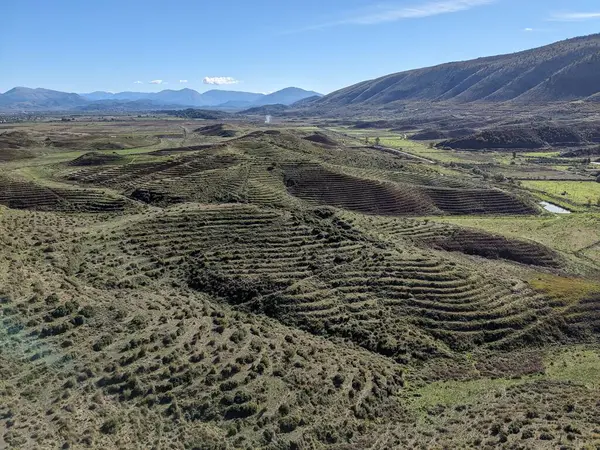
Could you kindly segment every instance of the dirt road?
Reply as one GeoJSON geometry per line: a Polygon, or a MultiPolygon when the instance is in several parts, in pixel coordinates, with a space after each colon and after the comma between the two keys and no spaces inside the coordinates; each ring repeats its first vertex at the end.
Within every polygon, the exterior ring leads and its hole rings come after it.
{"type": "Polygon", "coordinates": [[[418,156],[396,149],[387,147],[379,146],[373,146],[369,148],[371,148],[388,153],[395,154],[422,161],[431,164],[435,164],[435,161],[434,161],[418,156]]]}

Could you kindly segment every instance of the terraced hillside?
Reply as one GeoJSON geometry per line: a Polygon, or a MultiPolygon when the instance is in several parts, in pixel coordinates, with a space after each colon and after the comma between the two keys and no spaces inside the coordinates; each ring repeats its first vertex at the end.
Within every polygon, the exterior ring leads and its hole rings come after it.
{"type": "Polygon", "coordinates": [[[370,214],[383,215],[430,215],[446,213],[451,214],[507,214],[514,215],[535,213],[535,208],[500,190],[486,189],[445,188],[409,184],[405,182],[395,184],[363,179],[328,171],[319,165],[296,165],[286,167],[286,185],[291,193],[306,200],[370,214]]]}
{"type": "MultiPolygon", "coordinates": [[[[478,256],[489,259],[504,259],[525,264],[552,267],[559,267],[561,263],[561,256],[555,251],[539,243],[522,239],[509,238],[499,235],[472,228],[455,227],[447,224],[439,223],[429,219],[416,219],[380,217],[374,218],[359,217],[355,222],[357,227],[364,232],[375,237],[392,243],[409,241],[418,245],[425,245],[432,248],[478,256]]],[[[355,220],[350,216],[343,216],[347,220],[355,220]]]]}
{"type": "Polygon", "coordinates": [[[259,311],[317,334],[325,332],[346,337],[373,351],[400,358],[425,358],[428,352],[444,353],[443,348],[463,349],[486,344],[513,346],[515,339],[530,332],[560,304],[535,291],[517,279],[496,279],[426,250],[423,245],[492,258],[501,258],[527,264],[558,267],[561,261],[553,252],[538,244],[516,241],[461,229],[441,228],[434,234],[413,233],[401,223],[402,232],[412,237],[398,246],[372,237],[379,229],[373,226],[371,237],[335,214],[333,209],[319,208],[305,213],[293,212],[283,213],[254,206],[231,204],[199,207],[181,206],[148,219],[133,222],[118,232],[112,230],[82,256],[85,267],[100,267],[113,260],[110,270],[92,272],[89,282],[100,288],[108,286],[132,287],[150,285],[155,279],[182,280],[195,289],[220,298],[251,311],[259,311]]]}
{"type": "MultiPolygon", "coordinates": [[[[536,207],[532,197],[517,185],[498,183],[461,168],[432,164],[373,149],[340,134],[304,128],[264,129],[216,142],[143,149],[41,154],[4,165],[0,189],[0,448],[263,448],[274,449],[365,448],[549,448],[600,445],[597,429],[600,353],[598,266],[584,252],[568,253],[563,246],[476,227],[477,221],[523,224],[529,221],[559,223],[536,207]],[[469,228],[453,223],[472,220],[469,228]]],[[[172,129],[160,130],[164,136],[182,129],[175,120],[172,129]]]]}
{"type": "Polygon", "coordinates": [[[76,447],[123,446],[132,441],[148,447],[221,445],[226,439],[242,446],[280,445],[292,439],[326,443],[358,438],[372,441],[378,426],[361,426],[362,417],[375,420],[383,414],[395,415],[401,408],[395,396],[402,388],[402,373],[392,362],[351,347],[340,346],[282,326],[270,320],[235,312],[191,291],[162,288],[111,289],[99,290],[82,283],[81,273],[92,274],[91,270],[72,266],[74,260],[64,253],[70,249],[69,241],[81,239],[76,229],[86,225],[94,228],[94,221],[70,219],[50,214],[6,214],[2,215],[3,245],[3,255],[22,250],[30,270],[11,265],[3,275],[2,312],[2,405],[0,409],[4,440],[14,448],[51,447],[65,442],[76,447]],[[25,380],[34,380],[26,400],[17,394],[25,380]],[[24,239],[41,240],[45,249],[29,245],[24,239]],[[50,231],[39,233],[42,223],[50,231]]]}
{"type": "Polygon", "coordinates": [[[439,232],[434,236],[425,238],[425,242],[448,251],[455,251],[495,259],[500,258],[528,264],[550,267],[556,267],[560,265],[559,259],[556,254],[544,246],[534,242],[511,239],[475,230],[457,229],[450,229],[443,233],[439,232]]]}
{"type": "Polygon", "coordinates": [[[8,178],[0,178],[0,204],[17,209],[29,209],[47,211],[92,212],[116,212],[134,206],[125,199],[108,194],[102,191],[92,189],[64,188],[57,188],[47,187],[33,182],[21,180],[15,180],[8,178]]]}
{"type": "Polygon", "coordinates": [[[327,138],[328,144],[313,141],[314,134],[303,136],[297,133],[258,132],[218,145],[180,154],[171,154],[168,158],[162,153],[131,161],[114,161],[73,169],[74,164],[80,165],[81,158],[68,164],[71,168],[59,172],[61,181],[113,189],[126,196],[151,203],[165,204],[192,201],[206,202],[235,201],[263,204],[296,204],[296,197],[314,204],[330,205],[371,214],[394,215],[461,214],[534,214],[537,210],[524,199],[490,186],[476,187],[475,183],[451,177],[436,177],[433,170],[414,163],[403,163],[394,155],[381,154],[378,158],[370,157],[365,149],[352,149],[339,146],[334,139],[327,138]],[[400,171],[390,171],[395,165],[400,171]]]}

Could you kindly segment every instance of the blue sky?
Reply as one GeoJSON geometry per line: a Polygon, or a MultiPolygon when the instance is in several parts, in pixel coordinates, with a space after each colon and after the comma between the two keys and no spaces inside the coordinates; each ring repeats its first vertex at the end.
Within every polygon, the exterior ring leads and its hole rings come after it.
{"type": "Polygon", "coordinates": [[[224,1],[190,0],[165,1],[147,0],[4,0],[1,9],[3,19],[0,31],[0,93],[16,86],[41,87],[72,92],[179,89],[187,86],[201,92],[213,88],[268,92],[294,85],[326,93],[357,82],[395,72],[452,61],[517,51],[600,31],[600,2],[596,0],[351,0],[234,0],[224,1]]]}

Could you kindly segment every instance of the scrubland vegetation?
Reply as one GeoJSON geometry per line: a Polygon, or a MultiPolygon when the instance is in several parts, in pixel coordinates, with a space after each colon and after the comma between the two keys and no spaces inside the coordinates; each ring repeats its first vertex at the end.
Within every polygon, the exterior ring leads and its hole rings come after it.
{"type": "Polygon", "coordinates": [[[68,124],[19,124],[2,133],[0,189],[0,447],[17,448],[281,449],[354,448],[594,448],[600,444],[600,382],[600,207],[585,200],[593,183],[594,171],[577,156],[559,156],[564,169],[555,169],[556,152],[473,152],[442,149],[395,131],[295,123],[272,127],[243,122],[227,123],[183,119],[72,122],[68,124]],[[558,217],[538,206],[538,190],[554,196],[557,190],[568,190],[574,213],[558,217]],[[530,176],[543,170],[562,174],[557,181],[530,176]]]}

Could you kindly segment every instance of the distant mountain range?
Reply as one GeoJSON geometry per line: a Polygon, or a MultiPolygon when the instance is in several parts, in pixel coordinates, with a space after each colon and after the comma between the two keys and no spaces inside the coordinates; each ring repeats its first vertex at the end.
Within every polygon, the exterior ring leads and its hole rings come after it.
{"type": "Polygon", "coordinates": [[[128,92],[112,93],[100,91],[84,94],[68,93],[39,88],[35,89],[20,87],[16,87],[0,95],[0,109],[7,110],[22,110],[26,111],[35,110],[78,111],[129,110],[174,109],[184,107],[198,107],[237,110],[275,104],[291,105],[298,101],[316,96],[321,98],[322,94],[294,87],[286,88],[270,94],[220,90],[212,90],[202,93],[191,89],[171,90],[164,90],[156,93],[128,92]]]}
{"type": "Polygon", "coordinates": [[[268,94],[220,90],[212,90],[202,93],[191,89],[165,90],[156,93],[124,92],[119,93],[97,92],[78,94],[18,87],[0,95],[0,110],[24,111],[35,110],[89,111],[173,109],[196,107],[229,110],[246,110],[259,114],[266,110],[286,110],[281,105],[309,114],[326,114],[337,112],[360,114],[377,108],[388,111],[401,110],[406,103],[431,102],[473,105],[491,103],[504,103],[517,107],[556,102],[568,102],[579,101],[600,103],[600,33],[559,42],[539,48],[506,55],[488,57],[402,72],[359,83],[324,96],[318,93],[292,87],[268,94]],[[261,108],[268,105],[279,105],[274,108],[261,108]]]}
{"type": "Polygon", "coordinates": [[[539,103],[583,100],[584,101],[600,101],[600,33],[563,41],[539,48],[511,54],[450,63],[388,75],[377,79],[362,82],[329,94],[316,101],[310,102],[308,106],[324,111],[351,107],[355,110],[360,109],[380,108],[393,109],[409,102],[443,102],[462,103],[507,102],[524,105],[539,103]]]}
{"type": "Polygon", "coordinates": [[[14,109],[31,110],[35,109],[62,110],[72,109],[78,106],[84,105],[88,102],[82,97],[77,94],[71,93],[67,93],[39,88],[33,89],[22,87],[16,87],[0,95],[0,109],[14,109]]]}

